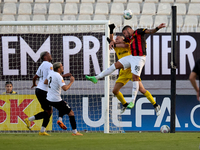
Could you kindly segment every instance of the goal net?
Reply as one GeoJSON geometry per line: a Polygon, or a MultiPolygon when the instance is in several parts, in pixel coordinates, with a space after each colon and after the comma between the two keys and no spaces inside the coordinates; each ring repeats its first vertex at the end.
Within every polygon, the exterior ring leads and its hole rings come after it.
{"type": "MultiPolygon", "coordinates": [[[[22,22],[6,22],[2,21],[0,24],[0,55],[1,59],[0,64],[1,69],[0,70],[0,94],[0,131],[5,132],[28,131],[23,120],[28,117],[35,115],[42,110],[35,95],[35,88],[31,89],[32,83],[32,79],[42,61],[40,59],[40,53],[44,51],[49,51],[53,58],[52,63],[57,62],[61,62],[64,67],[64,74],[69,72],[75,77],[75,81],[71,88],[65,92],[63,90],[61,96],[68,103],[74,112],[77,124],[77,130],[82,132],[99,131],[103,131],[104,133],[115,132],[121,132],[123,129],[120,124],[120,108],[119,101],[113,96],[112,92],[117,76],[117,72],[100,80],[95,84],[85,79],[85,75],[97,75],[116,61],[115,54],[114,52],[109,50],[106,37],[109,37],[108,21],[74,21],[67,22],[63,21],[39,22],[22,22]],[[13,83],[13,91],[17,91],[17,94],[6,94],[5,83],[8,81],[13,83]]],[[[58,116],[58,111],[53,108],[53,114],[50,122],[47,128],[50,131],[63,131],[57,124],[58,116]]],[[[31,123],[31,127],[34,132],[40,130],[42,124],[42,120],[37,120],[31,123]]],[[[63,118],[64,123],[68,128],[69,132],[71,128],[67,114],[63,118]]],[[[66,85],[69,83],[69,78],[65,78],[66,85]]]]}

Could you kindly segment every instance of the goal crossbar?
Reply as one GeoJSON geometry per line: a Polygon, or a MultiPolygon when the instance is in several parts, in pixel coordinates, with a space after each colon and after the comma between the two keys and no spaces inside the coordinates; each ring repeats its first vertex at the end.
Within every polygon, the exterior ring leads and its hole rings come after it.
{"type": "Polygon", "coordinates": [[[105,34],[107,34],[106,31],[108,28],[109,20],[102,20],[90,21],[86,20],[82,20],[80,21],[1,21],[0,23],[1,27],[3,25],[13,25],[15,26],[20,25],[24,26],[22,25],[105,25],[105,34]]]}

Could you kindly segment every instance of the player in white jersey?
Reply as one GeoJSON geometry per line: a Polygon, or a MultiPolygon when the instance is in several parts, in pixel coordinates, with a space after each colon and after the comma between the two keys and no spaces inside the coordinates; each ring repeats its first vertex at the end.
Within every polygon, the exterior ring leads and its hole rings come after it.
{"type": "Polygon", "coordinates": [[[42,63],[39,67],[37,71],[35,76],[33,78],[33,84],[31,88],[37,86],[35,90],[35,93],[37,98],[40,103],[42,108],[45,111],[40,112],[35,115],[31,117],[27,118],[24,120],[26,124],[28,129],[31,130],[31,121],[42,119],[43,119],[43,121],[41,129],[39,133],[39,135],[49,135],[49,134],[45,132],[45,130],[49,122],[52,112],[52,107],[49,105],[47,100],[46,99],[48,88],[48,87],[44,82],[50,72],[53,72],[53,66],[51,62],[52,60],[52,58],[49,52],[45,51],[40,54],[40,58],[41,58],[43,62],[42,63]],[[39,78],[38,86],[36,83],[37,78],[39,78]]]}
{"type": "Polygon", "coordinates": [[[57,122],[60,127],[65,130],[68,128],[63,124],[62,119],[65,114],[67,114],[69,117],[70,122],[72,129],[73,134],[71,135],[84,135],[80,133],[78,133],[76,127],[76,123],[74,113],[69,106],[61,97],[61,88],[65,91],[66,91],[70,88],[74,81],[74,77],[72,75],[70,78],[70,82],[67,86],[65,83],[62,76],[61,77],[61,73],[63,73],[63,67],[61,63],[59,62],[57,62],[53,64],[53,69],[54,71],[50,73],[44,83],[47,84],[48,84],[48,88],[47,99],[49,102],[49,104],[59,110],[59,119],[57,122]]]}

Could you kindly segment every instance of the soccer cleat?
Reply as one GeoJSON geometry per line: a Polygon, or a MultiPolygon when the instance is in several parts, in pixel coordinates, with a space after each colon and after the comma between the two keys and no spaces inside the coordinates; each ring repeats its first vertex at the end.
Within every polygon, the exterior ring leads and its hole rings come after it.
{"type": "Polygon", "coordinates": [[[84,135],[78,132],[76,133],[72,133],[73,136],[82,136],[84,135]]]}
{"type": "Polygon", "coordinates": [[[39,132],[39,136],[40,135],[50,136],[51,135],[45,132],[39,132]]]}
{"type": "Polygon", "coordinates": [[[67,130],[67,128],[63,123],[62,121],[58,120],[57,123],[60,127],[61,128],[65,130],[67,130]]]}
{"type": "Polygon", "coordinates": [[[159,105],[155,107],[156,115],[159,116],[161,112],[160,107],[160,105],[159,105]]]}
{"type": "Polygon", "coordinates": [[[126,106],[122,106],[121,112],[119,113],[123,114],[127,107],[128,106],[124,107],[126,106]]]}
{"type": "Polygon", "coordinates": [[[99,81],[94,77],[96,76],[87,76],[86,74],[85,78],[90,81],[91,81],[95,84],[99,81]]]}
{"type": "Polygon", "coordinates": [[[134,103],[132,102],[131,101],[127,107],[128,109],[132,109],[134,107],[134,103]]]}
{"type": "Polygon", "coordinates": [[[28,119],[27,117],[25,120],[24,118],[24,122],[25,122],[28,129],[31,130],[30,125],[31,127],[31,123],[28,119]]]}

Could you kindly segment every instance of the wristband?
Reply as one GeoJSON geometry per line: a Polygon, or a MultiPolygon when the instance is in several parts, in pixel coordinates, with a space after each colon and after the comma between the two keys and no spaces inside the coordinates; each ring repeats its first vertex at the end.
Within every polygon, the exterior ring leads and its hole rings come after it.
{"type": "Polygon", "coordinates": [[[107,37],[107,40],[110,45],[110,43],[111,42],[110,38],[107,37]]]}
{"type": "Polygon", "coordinates": [[[155,28],[157,32],[159,29],[158,27],[155,28]]]}

